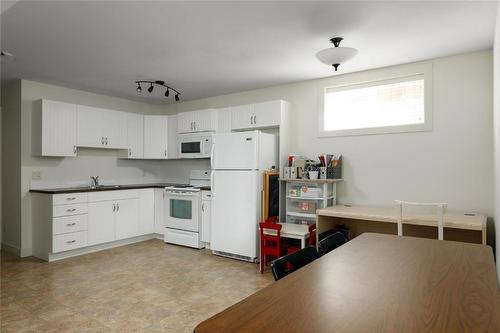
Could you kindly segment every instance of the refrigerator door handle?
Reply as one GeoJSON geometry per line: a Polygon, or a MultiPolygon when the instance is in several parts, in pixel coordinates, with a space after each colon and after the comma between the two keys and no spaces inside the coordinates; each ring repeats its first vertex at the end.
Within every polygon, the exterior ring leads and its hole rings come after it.
{"type": "Polygon", "coordinates": [[[215,143],[212,142],[210,155],[210,159],[211,169],[214,169],[214,157],[215,143]]]}

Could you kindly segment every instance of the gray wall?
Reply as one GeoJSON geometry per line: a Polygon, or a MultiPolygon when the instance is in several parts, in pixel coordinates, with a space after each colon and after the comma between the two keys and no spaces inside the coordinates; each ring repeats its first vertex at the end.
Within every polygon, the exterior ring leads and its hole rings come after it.
{"type": "MultiPolygon", "coordinates": [[[[500,221],[500,6],[498,7],[494,47],[494,117],[495,139],[494,138],[495,145],[495,194],[494,198],[495,202],[495,219],[500,221]]],[[[497,270],[497,275],[500,283],[500,225],[497,225],[496,229],[496,248],[497,270]]]]}
{"type": "Polygon", "coordinates": [[[1,95],[2,109],[2,189],[3,194],[2,199],[2,207],[9,207],[2,210],[2,246],[19,254],[21,246],[21,139],[21,82],[17,81],[6,85],[2,85],[1,95]]]}

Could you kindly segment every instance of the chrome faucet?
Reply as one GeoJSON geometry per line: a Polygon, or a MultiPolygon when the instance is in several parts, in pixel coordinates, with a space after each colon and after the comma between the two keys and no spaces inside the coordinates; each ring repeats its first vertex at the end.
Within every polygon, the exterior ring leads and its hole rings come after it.
{"type": "Polygon", "coordinates": [[[99,176],[90,176],[90,186],[91,188],[95,188],[99,187],[99,176]]]}

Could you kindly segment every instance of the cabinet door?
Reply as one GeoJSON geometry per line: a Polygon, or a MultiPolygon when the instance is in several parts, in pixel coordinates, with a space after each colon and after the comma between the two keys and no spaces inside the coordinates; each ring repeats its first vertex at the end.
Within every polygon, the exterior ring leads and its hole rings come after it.
{"type": "Polygon", "coordinates": [[[201,237],[201,241],[208,243],[210,243],[210,236],[211,214],[211,200],[202,200],[202,218],[201,237]]]}
{"type": "Polygon", "coordinates": [[[139,199],[126,199],[122,200],[117,200],[116,203],[115,221],[116,231],[116,239],[118,240],[138,236],[139,234],[139,199]]]}
{"type": "Polygon", "coordinates": [[[154,233],[155,213],[155,204],[154,189],[144,189],[140,190],[140,203],[139,208],[140,212],[139,225],[139,234],[142,235],[154,233]]]}
{"type": "Polygon", "coordinates": [[[243,105],[241,106],[232,107],[231,113],[231,117],[232,129],[235,130],[248,129],[254,127],[253,122],[253,118],[254,114],[253,109],[253,105],[243,105]]]}
{"type": "Polygon", "coordinates": [[[177,117],[178,124],[177,128],[178,128],[177,132],[180,133],[189,133],[194,131],[193,126],[193,112],[184,112],[178,114],[177,117]]]}
{"type": "Polygon", "coordinates": [[[179,157],[178,154],[178,148],[177,131],[178,119],[177,115],[172,115],[168,116],[168,137],[167,142],[168,140],[167,155],[168,159],[176,159],[179,157]]]}
{"type": "Polygon", "coordinates": [[[41,151],[41,156],[76,156],[77,134],[77,106],[73,104],[59,102],[46,100],[42,100],[42,106],[41,151]]]}
{"type": "Polygon", "coordinates": [[[107,122],[107,118],[104,115],[105,110],[87,106],[77,105],[77,146],[85,147],[104,148],[105,146],[105,134],[103,128],[104,122],[107,122]]]}
{"type": "Polygon", "coordinates": [[[105,110],[102,116],[102,124],[104,128],[105,144],[105,148],[118,149],[127,149],[127,113],[123,112],[105,110]]]}
{"type": "Polygon", "coordinates": [[[192,112],[194,115],[193,120],[194,124],[193,128],[193,132],[214,131],[216,130],[216,115],[211,108],[206,110],[200,110],[192,112]]]}
{"type": "Polygon", "coordinates": [[[88,205],[88,245],[94,245],[113,241],[116,239],[115,230],[115,201],[102,201],[100,202],[90,202],[88,205]]]}
{"type": "Polygon", "coordinates": [[[168,143],[168,116],[144,116],[144,159],[167,159],[168,157],[167,153],[168,143]]]}
{"type": "Polygon", "coordinates": [[[271,101],[262,103],[258,103],[254,105],[254,123],[256,127],[275,127],[280,125],[281,117],[281,103],[280,99],[275,101],[271,101]]]}
{"type": "Polygon", "coordinates": [[[141,159],[144,157],[143,152],[144,143],[143,145],[144,135],[144,116],[139,114],[129,113],[127,115],[127,142],[128,150],[127,155],[129,159],[141,159]]]}
{"type": "Polygon", "coordinates": [[[164,189],[160,189],[156,188],[158,189],[154,189],[154,198],[155,202],[154,207],[155,213],[154,220],[155,218],[155,223],[154,230],[155,228],[155,233],[163,235],[165,231],[164,212],[165,201],[164,198],[164,189]]]}

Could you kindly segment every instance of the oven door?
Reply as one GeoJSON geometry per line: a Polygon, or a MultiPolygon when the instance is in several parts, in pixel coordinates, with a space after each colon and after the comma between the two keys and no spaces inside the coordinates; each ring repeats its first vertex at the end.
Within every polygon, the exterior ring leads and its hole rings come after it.
{"type": "Polygon", "coordinates": [[[170,193],[165,193],[165,211],[166,227],[176,229],[197,232],[199,232],[199,197],[198,193],[194,194],[170,193]]]}

